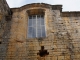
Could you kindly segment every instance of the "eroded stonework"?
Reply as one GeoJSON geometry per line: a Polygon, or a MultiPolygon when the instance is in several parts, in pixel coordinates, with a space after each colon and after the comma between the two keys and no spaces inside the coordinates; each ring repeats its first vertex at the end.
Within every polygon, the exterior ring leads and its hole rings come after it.
{"type": "Polygon", "coordinates": [[[43,3],[35,3],[26,5],[19,8],[9,8],[5,0],[0,0],[0,7],[1,5],[0,10],[0,60],[80,60],[80,12],[62,12],[62,5],[51,5],[43,3]],[[46,32],[46,37],[42,38],[29,38],[27,37],[28,31],[28,19],[29,15],[39,14],[43,14],[44,13],[45,22],[46,32]],[[5,4],[2,4],[3,3],[5,4]]]}

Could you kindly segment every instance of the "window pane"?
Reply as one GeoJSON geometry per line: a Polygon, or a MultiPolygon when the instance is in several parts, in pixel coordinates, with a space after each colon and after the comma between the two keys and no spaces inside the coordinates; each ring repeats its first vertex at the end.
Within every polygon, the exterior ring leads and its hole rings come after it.
{"type": "Polygon", "coordinates": [[[37,26],[37,37],[41,37],[41,30],[40,26],[37,26]]]}
{"type": "Polygon", "coordinates": [[[37,28],[33,27],[33,33],[32,37],[36,37],[36,29],[37,28]]]}
{"type": "Polygon", "coordinates": [[[37,26],[38,26],[42,25],[39,23],[41,23],[39,19],[37,21],[37,26]]]}
{"type": "Polygon", "coordinates": [[[41,15],[41,18],[44,18],[44,15],[41,15]]]}
{"type": "Polygon", "coordinates": [[[32,19],[27,20],[29,21],[28,26],[32,26],[32,19]]]}
{"type": "Polygon", "coordinates": [[[41,15],[41,25],[44,25],[44,17],[45,16],[41,15]]]}
{"type": "Polygon", "coordinates": [[[33,26],[37,27],[36,26],[36,19],[33,19],[33,26]]]}
{"type": "Polygon", "coordinates": [[[37,25],[40,26],[41,24],[40,19],[40,15],[38,15],[37,18],[37,25]]]}
{"type": "Polygon", "coordinates": [[[41,29],[42,29],[42,37],[45,37],[46,36],[45,31],[45,27],[43,25],[41,29]]]}
{"type": "Polygon", "coordinates": [[[44,25],[44,19],[41,18],[41,25],[44,25]]]}
{"type": "Polygon", "coordinates": [[[40,18],[40,15],[37,15],[37,18],[40,18]]]}
{"type": "Polygon", "coordinates": [[[32,19],[32,16],[29,16],[29,19],[32,19]]]}
{"type": "Polygon", "coordinates": [[[33,15],[33,19],[36,19],[36,15],[33,15]]]}
{"type": "Polygon", "coordinates": [[[29,27],[28,30],[28,37],[31,38],[32,36],[32,29],[33,31],[32,27],[29,27]]]}

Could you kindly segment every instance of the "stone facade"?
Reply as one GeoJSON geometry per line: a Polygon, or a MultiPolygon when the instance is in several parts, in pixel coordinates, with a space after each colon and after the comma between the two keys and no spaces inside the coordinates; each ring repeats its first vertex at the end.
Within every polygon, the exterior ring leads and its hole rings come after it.
{"type": "Polygon", "coordinates": [[[19,8],[9,8],[5,0],[0,0],[0,7],[1,5],[0,10],[0,60],[80,60],[80,39],[79,41],[80,37],[79,37],[80,35],[80,12],[62,12],[62,5],[51,5],[43,3],[35,3],[26,5],[19,8]],[[31,14],[40,14],[44,13],[45,17],[44,16],[45,20],[46,32],[46,37],[42,38],[27,38],[28,24],[28,15],[31,14]],[[42,12],[39,11],[43,10],[42,11],[42,12]]]}

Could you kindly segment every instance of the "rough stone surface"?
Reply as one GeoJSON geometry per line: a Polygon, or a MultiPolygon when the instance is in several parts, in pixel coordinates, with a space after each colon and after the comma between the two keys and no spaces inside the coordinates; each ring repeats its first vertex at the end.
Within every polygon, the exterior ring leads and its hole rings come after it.
{"type": "Polygon", "coordinates": [[[61,5],[57,6],[59,5],[53,5],[43,4],[45,3],[39,4],[40,3],[26,5],[19,8],[14,8],[10,9],[7,4],[8,3],[2,4],[3,3],[7,1],[4,0],[0,0],[0,11],[2,11],[4,12],[0,12],[0,60],[80,60],[80,12],[75,12],[77,13],[71,12],[66,12],[66,13],[61,10],[62,9],[61,5]],[[28,22],[28,13],[27,11],[33,9],[43,9],[45,14],[45,19],[46,33],[46,37],[44,38],[27,38],[28,22]],[[40,57],[39,54],[38,54],[41,49],[41,46],[44,46],[44,50],[48,50],[46,51],[50,53],[49,54],[43,57],[40,57]],[[6,10],[3,10],[4,9],[6,10]]]}
{"type": "Polygon", "coordinates": [[[8,22],[7,19],[8,21],[7,16],[9,16],[10,10],[9,6],[7,4],[6,0],[0,0],[0,60],[5,60],[5,59],[7,55],[8,41],[9,41],[10,29],[11,29],[10,26],[11,25],[9,20],[8,22]]]}

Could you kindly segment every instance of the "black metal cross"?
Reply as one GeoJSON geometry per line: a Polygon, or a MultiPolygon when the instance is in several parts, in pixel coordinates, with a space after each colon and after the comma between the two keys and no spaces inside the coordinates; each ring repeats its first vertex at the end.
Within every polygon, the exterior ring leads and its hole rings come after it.
{"type": "Polygon", "coordinates": [[[39,53],[37,53],[39,56],[43,57],[47,55],[49,55],[49,51],[48,53],[47,50],[44,50],[44,46],[41,46],[41,50],[39,50],[39,53]]]}

